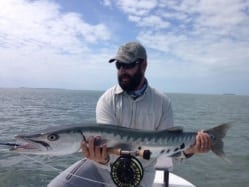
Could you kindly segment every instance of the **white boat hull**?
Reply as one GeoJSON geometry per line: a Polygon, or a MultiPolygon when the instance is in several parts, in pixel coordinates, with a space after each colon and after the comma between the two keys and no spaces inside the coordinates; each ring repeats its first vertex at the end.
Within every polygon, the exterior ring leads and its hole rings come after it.
{"type": "MultiPolygon", "coordinates": [[[[181,177],[177,175],[172,173],[173,172],[169,172],[169,176],[168,187],[195,187],[195,185],[194,185],[188,181],[181,177]]],[[[155,179],[154,178],[154,183],[153,187],[165,187],[164,178],[164,173],[165,171],[160,170],[156,170],[155,179]]]]}
{"type": "MultiPolygon", "coordinates": [[[[81,176],[76,176],[74,173],[84,164],[84,160],[80,160],[67,168],[67,169],[62,172],[51,181],[48,185],[48,187],[65,187],[80,186],[80,179],[79,182],[74,183],[74,185],[71,184],[73,183],[68,182],[69,179],[70,181],[72,177],[77,178],[81,178],[81,176]]],[[[186,180],[170,172],[169,173],[168,187],[195,187],[193,184],[186,180]]],[[[157,169],[155,175],[153,187],[161,187],[166,186],[164,180],[164,173],[166,170],[165,171],[163,170],[157,169]]]]}

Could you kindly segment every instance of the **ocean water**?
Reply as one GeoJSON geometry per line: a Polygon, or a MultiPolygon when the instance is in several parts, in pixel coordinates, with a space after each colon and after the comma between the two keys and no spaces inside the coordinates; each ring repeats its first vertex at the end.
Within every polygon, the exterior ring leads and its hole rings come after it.
{"type": "MultiPolygon", "coordinates": [[[[174,112],[176,125],[184,126],[185,130],[193,131],[191,130],[207,129],[225,122],[231,122],[233,125],[224,140],[225,143],[224,148],[227,158],[231,160],[231,163],[226,162],[219,158],[211,152],[206,154],[196,155],[186,161],[174,163],[174,172],[190,181],[199,187],[219,186],[233,187],[237,186],[244,187],[249,186],[249,100],[249,96],[227,95],[207,95],[185,94],[168,94],[172,101],[174,112]]],[[[0,142],[10,141],[14,141],[14,135],[18,134],[31,132],[53,126],[60,126],[79,123],[95,122],[95,106],[98,99],[102,92],[94,91],[83,91],[52,89],[30,89],[26,88],[10,89],[0,88],[0,142]]],[[[47,185],[49,181],[74,162],[82,158],[82,153],[77,153],[72,155],[57,157],[35,156],[27,156],[9,152],[4,146],[0,146],[0,187],[42,187],[47,185]]]]}

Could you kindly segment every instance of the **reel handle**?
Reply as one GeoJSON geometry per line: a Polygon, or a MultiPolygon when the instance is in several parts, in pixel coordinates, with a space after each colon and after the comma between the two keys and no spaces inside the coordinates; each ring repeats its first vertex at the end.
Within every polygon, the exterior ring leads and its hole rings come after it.
{"type": "Polygon", "coordinates": [[[137,157],[137,156],[147,160],[151,159],[150,158],[151,154],[150,150],[141,150],[133,151],[123,150],[119,148],[108,148],[108,150],[107,150],[109,154],[113,154],[121,156],[122,155],[128,155],[137,157]]]}

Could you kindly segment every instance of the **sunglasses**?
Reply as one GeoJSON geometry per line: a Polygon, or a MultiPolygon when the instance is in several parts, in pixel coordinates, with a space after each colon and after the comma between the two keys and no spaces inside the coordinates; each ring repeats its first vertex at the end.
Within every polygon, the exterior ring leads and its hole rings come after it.
{"type": "Polygon", "coordinates": [[[122,68],[121,67],[124,69],[132,69],[138,64],[142,63],[144,60],[145,59],[138,59],[133,62],[131,63],[125,63],[120,61],[116,61],[116,67],[118,70],[122,68]]]}

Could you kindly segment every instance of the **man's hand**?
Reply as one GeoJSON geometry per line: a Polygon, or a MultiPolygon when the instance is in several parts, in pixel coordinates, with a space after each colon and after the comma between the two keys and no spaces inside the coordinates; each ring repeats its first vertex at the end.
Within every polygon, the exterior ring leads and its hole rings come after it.
{"type": "Polygon", "coordinates": [[[100,146],[96,146],[95,143],[95,141],[98,141],[102,138],[98,137],[94,137],[92,136],[86,141],[88,142],[82,141],[81,148],[83,153],[85,157],[91,160],[93,160],[101,164],[107,164],[109,160],[109,155],[107,151],[107,147],[106,144],[100,146]]]}
{"type": "Polygon", "coordinates": [[[210,152],[211,146],[211,140],[209,135],[202,130],[203,131],[198,132],[196,136],[196,140],[194,145],[183,152],[186,154],[204,153],[208,152],[209,150],[210,152]]]}

